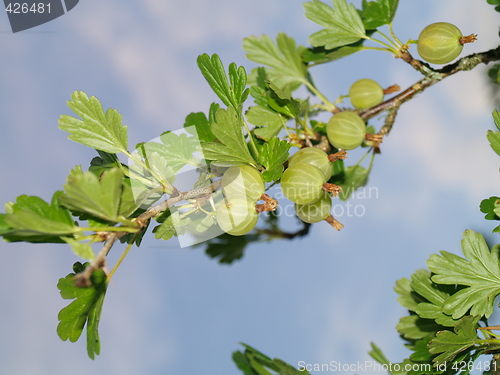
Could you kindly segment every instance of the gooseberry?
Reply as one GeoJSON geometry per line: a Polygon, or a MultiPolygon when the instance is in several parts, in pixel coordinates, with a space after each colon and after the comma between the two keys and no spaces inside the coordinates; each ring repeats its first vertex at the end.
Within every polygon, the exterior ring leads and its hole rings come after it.
{"type": "Polygon", "coordinates": [[[323,191],[320,198],[316,202],[309,204],[302,205],[298,204],[295,204],[295,210],[298,217],[303,221],[307,223],[316,223],[326,219],[330,214],[332,203],[330,195],[325,191],[323,191]]]}
{"type": "Polygon", "coordinates": [[[310,164],[315,166],[319,168],[324,175],[327,182],[332,175],[333,171],[333,167],[331,162],[329,161],[327,153],[320,149],[315,147],[305,147],[296,152],[289,160],[289,166],[300,163],[310,164]]]}
{"type": "Polygon", "coordinates": [[[255,226],[258,220],[258,214],[255,208],[255,202],[242,195],[231,195],[226,197],[220,202],[216,208],[216,219],[219,226],[224,232],[234,236],[241,236],[251,231],[255,226]]]}
{"type": "Polygon", "coordinates": [[[247,197],[254,202],[258,201],[264,192],[265,188],[265,185],[260,173],[256,168],[248,165],[232,166],[224,173],[221,182],[222,189],[225,196],[236,195],[242,195],[247,197]]]}
{"type": "Polygon", "coordinates": [[[282,190],[285,196],[291,201],[298,204],[307,204],[312,203],[319,199],[323,190],[322,189],[323,185],[326,181],[324,174],[322,173],[320,169],[313,165],[301,163],[297,163],[287,168],[282,176],[281,183],[282,190]]]}
{"type": "Polygon", "coordinates": [[[353,112],[340,112],[331,117],[327,125],[327,135],[331,144],[338,149],[349,150],[355,149],[363,143],[366,135],[366,126],[363,120],[360,116],[353,112]]]}
{"type": "Polygon", "coordinates": [[[349,90],[349,95],[352,105],[357,109],[367,108],[372,107],[379,104],[383,101],[384,95],[384,91],[382,87],[375,81],[370,79],[360,79],[351,86],[349,90]]]}
{"type": "Polygon", "coordinates": [[[463,35],[459,28],[452,24],[444,22],[437,22],[429,25],[423,29],[418,38],[417,50],[422,59],[430,63],[439,64],[445,64],[450,62],[460,55],[464,45],[459,42],[463,35]]]}

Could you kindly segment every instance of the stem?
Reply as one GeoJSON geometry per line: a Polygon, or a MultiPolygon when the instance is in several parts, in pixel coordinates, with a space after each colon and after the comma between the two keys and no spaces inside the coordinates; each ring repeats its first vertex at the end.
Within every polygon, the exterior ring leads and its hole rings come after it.
{"type": "Polygon", "coordinates": [[[312,92],[321,99],[326,106],[327,110],[331,112],[333,112],[337,107],[332,103],[328,101],[325,96],[322,95],[320,91],[316,89],[317,88],[308,81],[305,81],[305,84],[311,92],[312,92]]]}
{"type": "Polygon", "coordinates": [[[246,121],[243,120],[244,127],[246,128],[248,135],[250,139],[250,141],[254,149],[255,154],[257,157],[258,160],[259,158],[259,153],[253,138],[252,133],[251,133],[249,128],[246,122],[246,121]]]}
{"type": "Polygon", "coordinates": [[[126,248],[111,271],[108,276],[108,281],[111,281],[111,279],[118,268],[119,267],[126,256],[135,242],[139,234],[140,233],[136,233],[131,242],[126,248]]]}
{"type": "Polygon", "coordinates": [[[403,45],[403,44],[400,40],[395,34],[393,31],[393,27],[392,22],[388,24],[389,30],[391,36],[396,42],[399,46],[400,49],[403,45]]]}
{"type": "Polygon", "coordinates": [[[396,44],[393,40],[379,30],[377,28],[377,33],[378,33],[384,37],[394,48],[399,49],[400,47],[400,45],[396,44]]]}
{"type": "Polygon", "coordinates": [[[388,50],[393,53],[397,54],[397,50],[395,49],[390,45],[384,42],[374,38],[368,37],[364,38],[373,42],[378,43],[384,46],[388,50]]]}

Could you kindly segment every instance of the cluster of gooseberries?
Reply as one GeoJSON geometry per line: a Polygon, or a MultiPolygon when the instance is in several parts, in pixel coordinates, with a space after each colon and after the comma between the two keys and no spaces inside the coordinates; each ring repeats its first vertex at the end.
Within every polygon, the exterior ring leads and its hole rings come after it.
{"type": "MultiPolygon", "coordinates": [[[[306,223],[314,223],[325,220],[337,229],[344,227],[330,215],[332,195],[336,196],[340,190],[339,186],[327,183],[333,174],[333,158],[318,147],[304,147],[289,158],[287,168],[284,172],[280,182],[283,193],[294,204],[297,216],[306,223]]],[[[250,232],[255,226],[258,220],[258,213],[272,208],[264,208],[256,203],[262,198],[268,203],[270,198],[265,194],[265,185],[260,172],[254,167],[247,165],[229,167],[223,175],[221,183],[224,198],[216,207],[216,218],[220,228],[229,234],[237,236],[250,232]]],[[[459,56],[465,43],[473,42],[476,38],[474,34],[464,37],[459,29],[450,23],[440,22],[426,26],[420,34],[417,42],[417,50],[422,59],[430,63],[439,64],[447,64],[459,56]]],[[[326,130],[329,143],[339,150],[352,150],[362,145],[365,140],[372,140],[376,146],[381,140],[381,136],[367,134],[365,121],[355,111],[344,111],[333,115],[327,123],[326,130]]],[[[399,90],[397,84],[385,90],[376,82],[365,78],[354,82],[349,91],[349,98],[354,108],[359,110],[379,105],[384,99],[384,95],[399,90]]]]}

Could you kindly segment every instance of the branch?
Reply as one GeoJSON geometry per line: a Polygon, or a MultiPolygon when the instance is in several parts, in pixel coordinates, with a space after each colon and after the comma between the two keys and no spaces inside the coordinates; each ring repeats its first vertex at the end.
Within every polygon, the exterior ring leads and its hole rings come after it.
{"type": "MultiPolygon", "coordinates": [[[[136,222],[140,225],[141,229],[139,230],[144,230],[151,218],[166,210],[172,205],[180,201],[194,198],[210,194],[221,186],[221,180],[219,180],[205,187],[199,188],[184,192],[180,192],[174,188],[174,191],[170,197],[165,201],[153,207],[151,207],[145,212],[136,218],[136,222]]],[[[103,247],[99,252],[96,258],[81,272],[74,276],[75,285],[79,287],[90,287],[92,284],[90,278],[94,271],[105,266],[106,257],[111,249],[115,241],[127,234],[127,232],[99,232],[98,234],[104,239],[105,243],[103,247]]]]}
{"type": "MultiPolygon", "coordinates": [[[[496,61],[500,60],[500,46],[496,48],[482,53],[472,54],[461,59],[440,69],[434,69],[427,64],[419,60],[414,59],[409,52],[403,53],[402,59],[424,75],[424,78],[394,97],[378,105],[368,109],[359,114],[362,119],[369,119],[387,110],[396,110],[399,106],[427,88],[448,77],[460,71],[466,71],[471,70],[480,64],[487,64],[492,61],[496,61]]],[[[392,126],[395,116],[392,116],[390,123],[385,125],[381,130],[382,134],[387,134],[392,126]]]]}

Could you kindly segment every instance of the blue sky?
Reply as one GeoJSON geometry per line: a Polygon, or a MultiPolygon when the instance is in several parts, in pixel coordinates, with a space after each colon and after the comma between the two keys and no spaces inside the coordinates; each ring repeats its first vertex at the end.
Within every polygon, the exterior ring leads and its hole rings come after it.
{"type": "MultiPolygon", "coordinates": [[[[60,341],[56,334],[57,313],[67,303],[58,296],[57,280],[70,272],[76,257],[66,245],[0,244],[0,291],[2,310],[0,325],[0,363],[5,374],[178,374],[239,374],[230,357],[241,341],[292,364],[367,361],[371,340],[377,343],[392,361],[401,361],[407,354],[394,327],[406,311],[398,305],[393,288],[396,280],[424,267],[429,254],[442,250],[458,253],[462,231],[469,228],[484,233],[492,244],[498,240],[490,233],[494,223],[483,220],[477,206],[482,199],[498,193],[498,160],[484,137],[492,125],[493,96],[485,87],[487,67],[481,67],[470,72],[458,74],[433,87],[402,107],[390,136],[386,138],[368,184],[378,192],[367,199],[352,199],[351,204],[364,206],[364,216],[339,216],[345,228],[337,233],[325,223],[315,224],[309,237],[300,240],[254,244],[248,248],[242,261],[225,267],[206,257],[202,249],[178,248],[174,242],[158,242],[149,236],[140,248],[134,248],[119,269],[107,294],[101,324],[102,354],[94,361],[87,359],[84,341],[73,344],[60,341]]],[[[75,89],[98,97],[106,108],[116,108],[129,126],[129,145],[155,138],[164,131],[180,129],[188,112],[206,111],[216,99],[196,67],[196,57],[202,53],[218,53],[226,65],[232,62],[251,68],[254,64],[245,60],[241,45],[244,36],[266,34],[274,38],[281,30],[306,45],[307,36],[318,29],[303,16],[302,1],[286,0],[227,1],[110,1],[98,3],[82,0],[71,12],[47,24],[25,32],[11,34],[6,13],[0,16],[1,76],[0,95],[0,202],[13,201],[20,194],[37,195],[47,200],[61,188],[70,169],[81,163],[85,169],[96,152],[66,139],[68,135],[56,128],[60,114],[71,114],[65,103],[75,89]]],[[[486,1],[468,0],[440,1],[422,0],[415,2],[401,1],[394,27],[401,39],[417,38],[421,29],[434,21],[454,22],[466,34],[479,33],[478,42],[465,47],[464,54],[482,51],[498,46],[498,15],[486,1]]],[[[312,71],[319,89],[332,100],[345,93],[355,79],[374,78],[385,87],[396,83],[405,89],[421,77],[407,65],[382,52],[364,52],[312,71]]],[[[122,250],[118,245],[109,256],[112,265],[122,250]]],[[[348,160],[354,165],[360,154],[353,151],[348,160]]],[[[292,227],[297,223],[291,219],[286,223],[292,227]]],[[[489,322],[499,324],[494,315],[489,322]]]]}

